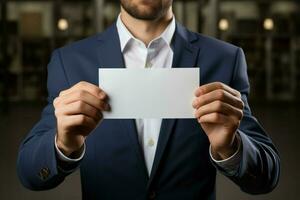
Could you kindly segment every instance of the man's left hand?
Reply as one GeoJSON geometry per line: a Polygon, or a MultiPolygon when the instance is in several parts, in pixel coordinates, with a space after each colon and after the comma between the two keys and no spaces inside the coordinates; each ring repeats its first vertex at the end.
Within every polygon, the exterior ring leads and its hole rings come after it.
{"type": "Polygon", "coordinates": [[[236,137],[236,133],[243,115],[244,104],[241,98],[240,92],[222,83],[218,82],[207,84],[200,87],[194,92],[196,97],[193,102],[193,106],[196,110],[195,112],[195,116],[206,134],[207,135],[211,145],[211,151],[214,158],[220,160],[228,158],[236,152],[238,147],[238,138],[236,137]]]}

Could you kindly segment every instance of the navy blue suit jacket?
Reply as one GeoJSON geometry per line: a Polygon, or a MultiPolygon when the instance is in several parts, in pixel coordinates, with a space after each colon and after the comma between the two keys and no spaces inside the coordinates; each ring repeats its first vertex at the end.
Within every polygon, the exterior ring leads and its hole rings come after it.
{"type": "MultiPolygon", "coordinates": [[[[48,66],[48,104],[44,109],[40,120],[20,145],[17,167],[18,174],[23,185],[31,190],[42,190],[54,188],[62,182],[67,175],[73,172],[76,168],[80,167],[83,199],[107,199],[111,200],[128,199],[146,199],[151,198],[172,200],[177,199],[215,199],[215,185],[216,167],[210,159],[208,138],[195,119],[163,119],[155,158],[150,178],[147,173],[142,152],[138,142],[137,133],[134,119],[124,120],[104,120],[88,137],[86,141],[86,153],[82,161],[71,165],[62,162],[57,159],[54,143],[54,139],[56,131],[56,120],[52,103],[62,90],[66,89],[81,81],[85,81],[98,85],[98,67],[124,68],[124,62],[120,47],[120,43],[115,23],[103,33],[66,46],[62,48],[55,50],[48,66]]],[[[249,89],[245,57],[241,49],[232,45],[188,31],[177,23],[172,45],[174,53],[173,67],[201,67],[201,85],[217,81],[222,82],[241,92],[243,100],[245,104],[244,115],[239,128],[243,149],[242,157],[237,174],[231,176],[220,170],[240,187],[243,191],[253,194],[265,193],[271,191],[276,185],[279,179],[280,163],[278,154],[270,139],[251,113],[247,100],[249,89]]]]}

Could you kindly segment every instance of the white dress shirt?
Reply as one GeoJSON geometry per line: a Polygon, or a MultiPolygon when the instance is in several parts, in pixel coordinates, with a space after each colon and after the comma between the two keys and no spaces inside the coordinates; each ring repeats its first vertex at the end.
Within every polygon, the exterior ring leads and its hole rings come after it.
{"type": "MultiPolygon", "coordinates": [[[[147,46],[141,41],[132,35],[121,20],[121,16],[119,15],[116,25],[120,40],[120,44],[126,68],[171,68],[173,59],[173,51],[171,47],[171,43],[176,27],[175,16],[172,20],[163,33],[158,37],[152,40],[147,46]]],[[[150,176],[156,150],[162,119],[135,119],[138,135],[139,142],[144,154],[145,163],[150,176]]],[[[238,164],[241,158],[241,147],[233,156],[225,160],[219,161],[213,159],[210,151],[210,155],[213,161],[227,172],[233,174],[236,172],[238,164]]],[[[64,161],[73,162],[82,159],[84,152],[79,159],[70,159],[63,155],[61,151],[55,145],[58,153],[58,157],[64,161]]]]}
{"type": "MultiPolygon", "coordinates": [[[[170,45],[175,32],[176,24],[174,18],[162,34],[158,37],[152,40],[147,46],[141,41],[133,36],[128,30],[122,21],[119,15],[117,22],[117,28],[120,39],[120,44],[126,68],[171,68],[173,59],[173,51],[170,45]]],[[[136,123],[139,141],[141,146],[143,150],[145,162],[149,175],[151,172],[152,166],[156,150],[162,119],[135,119],[136,123]]]]}

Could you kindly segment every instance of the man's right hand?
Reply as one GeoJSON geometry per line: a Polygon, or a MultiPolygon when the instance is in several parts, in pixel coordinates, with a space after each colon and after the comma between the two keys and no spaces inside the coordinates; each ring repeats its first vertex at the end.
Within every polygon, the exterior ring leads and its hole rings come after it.
{"type": "Polygon", "coordinates": [[[104,91],[97,86],[86,82],[80,82],[68,89],[60,92],[59,96],[55,99],[53,103],[55,110],[55,115],[57,119],[57,135],[56,140],[57,146],[66,156],[71,157],[76,157],[81,154],[83,146],[85,139],[97,125],[103,117],[102,111],[109,111],[110,107],[107,101],[107,96],[104,91]]]}

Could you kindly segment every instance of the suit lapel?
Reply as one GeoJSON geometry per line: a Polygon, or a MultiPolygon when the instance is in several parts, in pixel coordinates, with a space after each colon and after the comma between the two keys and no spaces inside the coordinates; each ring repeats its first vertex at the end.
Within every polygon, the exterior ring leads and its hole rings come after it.
{"type": "MultiPolygon", "coordinates": [[[[101,68],[125,68],[125,65],[122,53],[121,51],[120,42],[117,30],[116,25],[114,24],[99,36],[98,39],[100,43],[99,48],[99,62],[101,68]]],[[[127,119],[125,120],[115,120],[116,124],[120,124],[120,129],[125,131],[128,136],[128,138],[134,149],[138,160],[138,164],[145,178],[148,179],[147,169],[145,165],[143,153],[141,148],[139,144],[137,131],[135,121],[134,119],[127,119]]]]}
{"type": "MultiPolygon", "coordinates": [[[[179,24],[177,24],[175,33],[172,42],[172,47],[174,54],[173,59],[172,68],[178,68],[187,67],[185,68],[195,67],[198,59],[199,48],[191,45],[191,42],[197,38],[193,38],[191,34],[190,38],[189,38],[187,30],[179,24]]],[[[163,119],[160,131],[155,157],[152,168],[149,181],[147,186],[149,187],[153,180],[158,170],[159,164],[160,164],[165,150],[172,133],[174,132],[174,128],[177,120],[175,119],[163,119]]]]}
{"type": "Polygon", "coordinates": [[[122,53],[121,51],[120,42],[116,26],[116,24],[114,24],[110,27],[106,30],[106,31],[99,35],[98,40],[100,42],[99,49],[100,67],[103,68],[125,68],[125,65],[122,53]]]}

